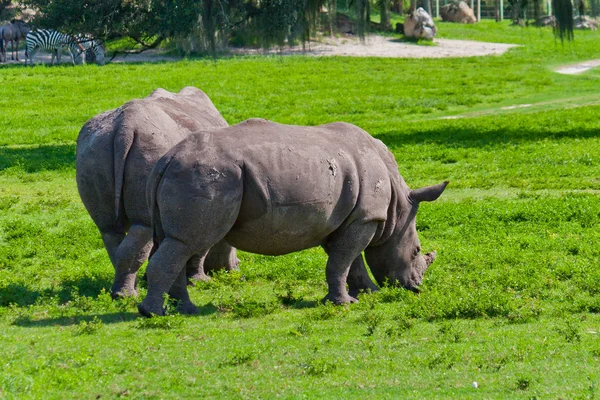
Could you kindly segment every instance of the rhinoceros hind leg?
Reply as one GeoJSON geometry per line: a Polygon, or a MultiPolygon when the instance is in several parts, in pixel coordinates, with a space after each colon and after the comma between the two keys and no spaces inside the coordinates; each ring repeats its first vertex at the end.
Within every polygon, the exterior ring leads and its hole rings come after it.
{"type": "Polygon", "coordinates": [[[328,255],[328,259],[326,269],[326,277],[329,290],[323,301],[330,301],[336,304],[353,303],[359,301],[346,292],[346,284],[350,269],[352,264],[371,241],[376,231],[377,223],[373,222],[366,223],[355,221],[347,227],[342,230],[337,231],[328,237],[326,244],[323,246],[328,255]]]}
{"type": "Polygon", "coordinates": [[[374,284],[368,274],[368,272],[364,263],[362,253],[352,263],[347,279],[349,294],[352,297],[357,297],[361,292],[375,292],[380,290],[378,286],[374,284]]]}
{"type": "MultiPolygon", "coordinates": [[[[186,270],[182,269],[169,291],[169,296],[180,301],[177,310],[182,314],[187,314],[194,315],[199,313],[198,308],[191,302],[187,288],[187,283],[186,270]]],[[[197,257],[202,257],[200,256],[194,256],[197,257]]]]}
{"type": "Polygon", "coordinates": [[[116,256],[115,273],[114,282],[111,291],[113,298],[132,296],[136,296],[137,292],[135,287],[136,275],[140,267],[148,258],[152,245],[152,232],[150,228],[142,225],[132,225],[129,230],[128,234],[119,246],[116,256]]]}
{"type": "Polygon", "coordinates": [[[117,264],[117,252],[120,245],[125,238],[125,233],[118,233],[111,231],[105,231],[101,233],[103,242],[109,256],[111,262],[113,266],[117,264]]]}
{"type": "Polygon", "coordinates": [[[167,237],[162,242],[150,260],[147,269],[148,291],[146,298],[138,305],[138,309],[141,314],[145,316],[153,315],[164,315],[163,303],[164,305],[163,295],[168,292],[175,296],[178,300],[190,300],[185,283],[185,266],[187,262],[193,255],[185,244],[173,238],[167,237]],[[172,290],[172,288],[178,277],[179,279],[172,290]],[[181,285],[181,276],[183,276],[183,285],[181,285]]]}

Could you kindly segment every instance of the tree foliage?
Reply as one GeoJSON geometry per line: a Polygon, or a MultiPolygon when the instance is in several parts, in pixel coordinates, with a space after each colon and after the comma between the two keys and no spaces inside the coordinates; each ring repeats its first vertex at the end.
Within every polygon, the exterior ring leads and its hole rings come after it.
{"type": "Polygon", "coordinates": [[[15,16],[17,9],[14,5],[12,1],[13,0],[0,0],[0,21],[8,21],[15,17],[15,16]]]}
{"type": "MultiPolygon", "coordinates": [[[[320,25],[332,30],[335,20],[336,0],[204,0],[200,1],[184,0],[24,0],[27,6],[40,10],[33,24],[39,27],[56,29],[75,34],[87,33],[101,39],[126,36],[149,48],[167,38],[188,44],[193,50],[210,49],[214,50],[233,39],[266,47],[309,40],[320,25]]],[[[352,0],[358,15],[364,19],[367,0],[352,0]]],[[[366,24],[360,23],[360,28],[366,24]]]]}
{"type": "MultiPolygon", "coordinates": [[[[166,39],[173,39],[185,52],[214,51],[230,43],[249,44],[266,47],[309,41],[319,27],[333,32],[336,15],[336,0],[96,0],[24,0],[24,5],[40,11],[33,23],[35,27],[51,28],[74,34],[88,34],[103,40],[118,37],[129,37],[145,47],[154,47],[166,39]]],[[[358,36],[363,37],[369,26],[372,6],[378,8],[382,18],[382,27],[387,30],[390,24],[389,9],[396,4],[393,0],[345,0],[354,19],[358,36]]],[[[558,24],[557,33],[562,38],[572,38],[572,11],[571,0],[553,0],[558,24]]],[[[526,0],[509,0],[517,2],[526,0]]]]}

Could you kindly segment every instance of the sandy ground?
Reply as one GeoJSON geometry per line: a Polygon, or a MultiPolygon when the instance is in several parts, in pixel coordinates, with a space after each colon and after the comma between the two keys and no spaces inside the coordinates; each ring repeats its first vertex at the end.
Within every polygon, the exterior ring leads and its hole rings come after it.
{"type": "MultiPolygon", "coordinates": [[[[387,57],[392,58],[430,58],[463,57],[498,55],[517,45],[510,44],[492,43],[461,40],[435,39],[432,45],[421,45],[410,42],[404,42],[395,38],[370,35],[365,38],[364,43],[354,37],[330,38],[325,38],[319,42],[308,42],[304,50],[302,46],[286,47],[282,50],[276,49],[265,51],[261,49],[243,48],[231,48],[230,52],[234,55],[275,54],[285,55],[302,54],[317,56],[387,57]]],[[[149,50],[140,54],[121,54],[111,62],[116,63],[121,63],[178,61],[179,57],[167,56],[155,50],[149,50]]],[[[34,63],[50,63],[50,54],[39,51],[35,58],[34,63]]],[[[70,57],[65,53],[62,57],[62,63],[70,63],[70,57]]],[[[19,59],[24,60],[24,50],[19,53],[19,59]]],[[[17,62],[9,60],[8,64],[17,62]]]]}
{"type": "MultiPolygon", "coordinates": [[[[518,45],[510,44],[492,43],[462,40],[435,39],[432,45],[420,45],[415,43],[402,41],[396,38],[373,35],[368,35],[363,43],[354,37],[332,38],[326,38],[319,42],[312,42],[306,45],[306,50],[304,54],[316,56],[342,56],[365,57],[412,58],[431,58],[464,57],[499,55],[504,53],[509,49],[518,45]]],[[[232,54],[303,54],[302,46],[296,46],[291,48],[286,47],[282,51],[276,50],[267,51],[252,49],[231,49],[232,54]]]]}
{"type": "Polygon", "coordinates": [[[589,69],[600,66],[600,60],[590,60],[592,61],[587,61],[583,63],[576,64],[562,67],[555,71],[562,74],[571,74],[569,75],[579,74],[589,70],[589,69]]]}

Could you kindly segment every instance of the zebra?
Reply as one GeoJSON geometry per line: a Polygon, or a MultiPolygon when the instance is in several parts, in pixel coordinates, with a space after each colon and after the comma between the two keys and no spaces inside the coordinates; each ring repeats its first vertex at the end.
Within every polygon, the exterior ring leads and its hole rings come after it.
{"type": "Polygon", "coordinates": [[[71,57],[73,65],[82,63],[82,53],[86,52],[81,44],[77,42],[73,36],[53,30],[49,30],[42,29],[27,33],[26,40],[25,65],[27,65],[27,60],[29,57],[30,63],[33,67],[33,58],[39,48],[52,51],[52,56],[51,61],[54,66],[54,58],[57,57],[57,63],[60,65],[62,49],[66,47],[71,57]]]}
{"type": "Polygon", "coordinates": [[[99,65],[104,65],[105,59],[105,49],[103,45],[98,40],[88,37],[81,38],[77,38],[79,42],[85,50],[84,57],[85,63],[96,63],[99,65]]]}

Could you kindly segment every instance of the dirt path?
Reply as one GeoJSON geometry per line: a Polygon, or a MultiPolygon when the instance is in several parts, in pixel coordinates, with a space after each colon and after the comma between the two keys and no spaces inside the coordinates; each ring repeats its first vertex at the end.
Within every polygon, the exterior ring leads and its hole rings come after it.
{"type": "Polygon", "coordinates": [[[562,74],[567,74],[572,75],[579,74],[589,70],[590,69],[600,66],[600,60],[591,60],[586,62],[565,66],[561,67],[555,71],[562,74]]]}
{"type": "Polygon", "coordinates": [[[424,120],[428,120],[472,118],[484,116],[495,115],[518,112],[537,112],[558,109],[576,108],[578,107],[600,105],[600,94],[586,94],[588,95],[560,97],[549,100],[543,100],[539,99],[526,103],[493,107],[489,107],[465,112],[460,114],[443,116],[430,116],[420,119],[411,122],[419,122],[424,120]]]}
{"type": "Polygon", "coordinates": [[[326,38],[319,42],[308,43],[304,52],[302,46],[286,47],[282,51],[276,50],[265,51],[258,49],[231,49],[232,54],[280,54],[284,55],[297,54],[303,54],[315,56],[342,56],[365,57],[410,58],[431,58],[464,57],[499,55],[518,45],[511,44],[491,43],[463,40],[435,39],[432,45],[421,45],[411,42],[405,42],[393,37],[386,37],[375,35],[368,35],[363,43],[355,37],[326,38]]]}

